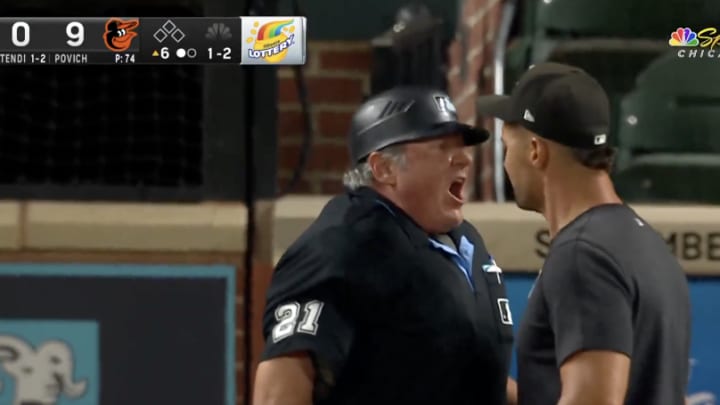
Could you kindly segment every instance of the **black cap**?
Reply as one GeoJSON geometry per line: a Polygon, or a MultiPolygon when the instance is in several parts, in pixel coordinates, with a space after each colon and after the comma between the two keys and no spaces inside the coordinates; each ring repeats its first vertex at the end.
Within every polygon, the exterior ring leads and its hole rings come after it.
{"type": "Polygon", "coordinates": [[[465,145],[473,145],[486,141],[490,134],[484,129],[468,125],[458,121],[457,112],[449,96],[440,90],[423,86],[397,86],[374,96],[361,105],[353,117],[349,134],[349,148],[351,160],[355,163],[361,162],[371,153],[391,145],[407,142],[418,141],[455,133],[463,135],[465,145]]]}
{"type": "Polygon", "coordinates": [[[608,96],[599,83],[582,69],[573,66],[548,62],[536,65],[523,74],[509,96],[498,95],[482,96],[477,99],[477,112],[483,115],[495,117],[507,122],[520,124],[542,137],[570,147],[587,149],[607,146],[609,141],[610,111],[608,96]]]}

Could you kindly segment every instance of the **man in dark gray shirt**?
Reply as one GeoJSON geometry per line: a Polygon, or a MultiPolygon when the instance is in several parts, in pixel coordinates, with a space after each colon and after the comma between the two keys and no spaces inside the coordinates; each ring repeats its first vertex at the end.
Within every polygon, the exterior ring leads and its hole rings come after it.
{"type": "Polygon", "coordinates": [[[660,235],[617,196],[608,173],[615,151],[608,145],[609,105],[606,94],[597,82],[581,69],[553,63],[536,65],[523,75],[510,96],[490,96],[479,99],[478,107],[481,112],[504,120],[503,139],[506,146],[505,166],[520,208],[540,212],[547,219],[552,239],[549,254],[530,294],[527,311],[521,322],[517,340],[518,364],[518,397],[520,405],[598,405],[602,404],[683,405],[688,376],[690,333],[690,308],[688,287],[684,272],[660,235]]]}

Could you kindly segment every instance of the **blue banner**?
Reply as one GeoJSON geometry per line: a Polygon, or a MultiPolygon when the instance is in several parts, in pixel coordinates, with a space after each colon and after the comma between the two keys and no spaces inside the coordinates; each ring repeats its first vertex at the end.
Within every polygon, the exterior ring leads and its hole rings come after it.
{"type": "Polygon", "coordinates": [[[232,266],[98,265],[48,265],[2,264],[0,268],[0,404],[87,405],[143,405],[178,404],[235,405],[235,270],[232,266]]]}
{"type": "MultiPolygon", "coordinates": [[[[690,405],[715,405],[720,395],[720,323],[718,319],[720,308],[720,278],[689,278],[692,309],[692,332],[689,385],[688,393],[690,405]]],[[[535,275],[514,273],[504,273],[508,295],[513,315],[515,332],[523,315],[529,292],[535,279],[535,275]]],[[[512,376],[516,377],[516,359],[514,354],[511,369],[512,376]]]]}

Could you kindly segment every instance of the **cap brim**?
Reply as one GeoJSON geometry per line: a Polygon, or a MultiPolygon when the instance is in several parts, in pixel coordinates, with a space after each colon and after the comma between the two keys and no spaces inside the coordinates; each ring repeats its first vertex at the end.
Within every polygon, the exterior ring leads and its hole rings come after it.
{"type": "Polygon", "coordinates": [[[476,145],[482,143],[486,141],[490,138],[490,133],[485,129],[481,127],[476,127],[464,124],[459,124],[459,131],[463,136],[466,146],[476,145]]]}
{"type": "Polygon", "coordinates": [[[458,122],[453,122],[451,123],[443,124],[437,128],[436,133],[438,135],[450,134],[453,133],[462,135],[466,146],[469,146],[479,144],[485,142],[490,138],[490,134],[486,129],[465,124],[458,122]]]}
{"type": "Polygon", "coordinates": [[[511,99],[509,96],[501,95],[488,95],[486,96],[481,96],[476,99],[476,112],[483,116],[497,118],[507,122],[512,122],[514,119],[511,113],[511,99]]]}

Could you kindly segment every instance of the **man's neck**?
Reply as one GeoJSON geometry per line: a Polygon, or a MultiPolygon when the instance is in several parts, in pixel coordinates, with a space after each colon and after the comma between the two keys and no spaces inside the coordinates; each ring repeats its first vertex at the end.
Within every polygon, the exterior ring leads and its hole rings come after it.
{"type": "Polygon", "coordinates": [[[621,204],[622,200],[617,195],[608,174],[602,172],[579,176],[566,176],[558,181],[553,181],[551,185],[546,182],[544,206],[542,213],[545,217],[549,225],[549,230],[551,239],[555,237],[558,232],[586,211],[598,206],[608,204],[621,204]]]}

